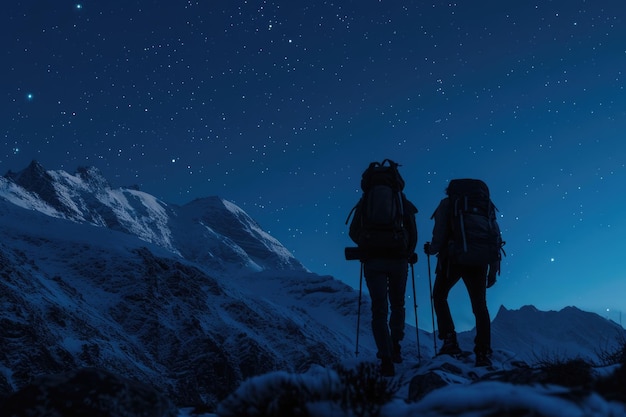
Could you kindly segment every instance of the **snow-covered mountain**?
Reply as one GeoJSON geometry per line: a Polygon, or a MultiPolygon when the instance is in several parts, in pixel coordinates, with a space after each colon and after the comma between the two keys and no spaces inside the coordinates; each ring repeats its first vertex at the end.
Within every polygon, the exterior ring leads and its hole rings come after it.
{"type": "MultiPolygon", "coordinates": [[[[304,372],[313,364],[328,366],[355,356],[358,292],[332,277],[313,274],[242,210],[230,202],[214,197],[196,200],[184,206],[170,205],[134,188],[112,188],[95,168],[79,168],[75,174],[46,170],[35,161],[24,170],[0,178],[0,344],[0,397],[14,391],[38,376],[84,367],[97,367],[146,382],[166,392],[179,407],[203,404],[212,406],[234,391],[246,378],[274,371],[304,372]]],[[[493,321],[493,348],[508,352],[511,359],[530,361],[552,356],[596,356],[600,348],[613,348],[623,336],[622,328],[596,315],[570,307],[558,312],[541,312],[529,306],[518,310],[500,309],[493,321]]],[[[376,360],[369,322],[369,304],[365,295],[361,310],[358,358],[376,360]]],[[[402,348],[408,365],[418,363],[415,329],[408,326],[402,348]]],[[[420,352],[424,359],[434,356],[433,335],[420,330],[420,352]]],[[[471,350],[472,332],[459,335],[464,349],[471,350]]]]}
{"type": "MultiPolygon", "coordinates": [[[[211,404],[231,392],[245,378],[275,369],[303,370],[313,363],[333,363],[353,353],[358,295],[353,289],[331,277],[310,273],[275,239],[268,235],[238,207],[217,197],[197,200],[181,207],[166,204],[149,195],[133,189],[112,189],[94,168],[79,169],[74,176],[62,171],[46,171],[36,161],[23,171],[0,178],[0,303],[0,391],[6,394],[24,385],[37,375],[86,366],[101,367],[149,382],[169,393],[180,404],[211,404]]],[[[372,355],[371,344],[361,343],[362,354],[372,355]]]]}
{"type": "Polygon", "coordinates": [[[163,202],[148,194],[133,188],[113,188],[95,167],[80,167],[73,175],[61,170],[46,170],[35,160],[26,169],[16,173],[10,171],[0,179],[0,197],[18,206],[40,212],[49,216],[124,232],[164,248],[190,261],[197,261],[214,269],[226,271],[233,266],[254,270],[271,269],[283,269],[304,270],[303,266],[274,238],[262,230],[260,226],[238,207],[217,197],[199,199],[181,207],[163,202]]]}
{"type": "MultiPolygon", "coordinates": [[[[541,311],[532,306],[525,306],[517,310],[511,310],[501,307],[492,323],[492,336],[494,345],[499,349],[515,352],[516,358],[530,364],[540,361],[574,358],[580,358],[596,362],[603,353],[613,350],[626,341],[624,328],[615,322],[606,319],[594,313],[584,311],[572,306],[566,307],[558,311],[541,311]]],[[[461,336],[467,342],[473,340],[474,332],[467,332],[461,336]]]]}

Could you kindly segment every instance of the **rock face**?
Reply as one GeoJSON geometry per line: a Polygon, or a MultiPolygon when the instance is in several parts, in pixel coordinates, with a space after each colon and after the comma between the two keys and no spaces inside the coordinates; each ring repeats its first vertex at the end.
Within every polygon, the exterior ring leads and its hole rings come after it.
{"type": "Polygon", "coordinates": [[[414,402],[418,401],[431,392],[435,390],[448,385],[448,384],[440,374],[434,371],[428,371],[428,372],[414,376],[411,380],[409,386],[409,393],[408,400],[414,402]]]}
{"type": "MultiPolygon", "coordinates": [[[[0,342],[0,364],[11,373],[2,372],[0,382],[5,394],[29,383],[38,375],[61,372],[82,367],[100,367],[147,382],[169,394],[180,405],[213,404],[236,388],[243,379],[275,369],[301,370],[312,363],[332,363],[338,361],[353,346],[350,334],[339,335],[324,319],[310,316],[305,307],[314,301],[329,312],[335,323],[345,321],[346,330],[356,319],[340,309],[344,303],[356,305],[356,292],[332,278],[301,272],[275,277],[273,272],[255,273],[226,281],[214,277],[193,264],[156,254],[160,248],[141,246],[127,248],[123,245],[141,245],[141,241],[114,241],[114,247],[30,236],[17,248],[0,244],[0,342]],[[283,308],[253,295],[257,286],[277,285],[276,294],[281,297],[281,287],[289,288],[292,307],[283,308]],[[320,285],[333,289],[335,300],[312,299],[320,285]]],[[[82,235],[73,228],[63,225],[65,231],[82,235]]]]}
{"type": "Polygon", "coordinates": [[[3,417],[64,417],[68,416],[83,417],[178,417],[178,410],[170,400],[161,393],[150,386],[140,382],[120,377],[104,370],[86,368],[58,375],[42,376],[9,397],[0,404],[3,417]]]}

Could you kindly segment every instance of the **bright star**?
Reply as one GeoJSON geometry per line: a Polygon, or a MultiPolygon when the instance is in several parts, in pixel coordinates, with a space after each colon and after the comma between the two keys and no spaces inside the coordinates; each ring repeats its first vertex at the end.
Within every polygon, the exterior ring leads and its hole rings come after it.
{"type": "Polygon", "coordinates": [[[26,97],[28,101],[32,101],[34,97],[35,96],[31,93],[28,93],[26,96],[26,97]]]}

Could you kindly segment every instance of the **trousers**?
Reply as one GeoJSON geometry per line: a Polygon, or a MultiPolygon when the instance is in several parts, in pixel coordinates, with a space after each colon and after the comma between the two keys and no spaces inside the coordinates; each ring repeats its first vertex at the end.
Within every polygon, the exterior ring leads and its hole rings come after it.
{"type": "Polygon", "coordinates": [[[448,296],[451,289],[462,279],[467,289],[476,323],[475,352],[491,352],[491,340],[490,319],[486,299],[486,284],[487,266],[468,266],[444,263],[444,265],[439,264],[433,289],[433,303],[436,314],[440,340],[444,339],[451,334],[456,334],[455,329],[448,302],[448,296]]]}
{"type": "Polygon", "coordinates": [[[364,274],[371,299],[372,327],[373,336],[378,350],[378,358],[392,357],[392,349],[393,343],[399,343],[404,337],[405,315],[405,295],[408,272],[408,263],[406,259],[371,259],[364,262],[364,274]]]}

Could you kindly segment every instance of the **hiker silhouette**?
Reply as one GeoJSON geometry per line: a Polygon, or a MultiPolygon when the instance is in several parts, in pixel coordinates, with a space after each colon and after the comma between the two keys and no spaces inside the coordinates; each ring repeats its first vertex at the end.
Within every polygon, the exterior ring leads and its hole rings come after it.
{"type": "Polygon", "coordinates": [[[428,255],[437,255],[436,277],[433,289],[433,303],[437,318],[438,338],[444,341],[438,354],[458,355],[462,352],[457,341],[455,328],[448,303],[448,295],[453,286],[462,279],[467,289],[476,323],[476,333],[474,351],[476,358],[476,366],[490,366],[491,344],[490,318],[486,300],[486,289],[495,283],[495,277],[500,267],[501,251],[503,244],[495,215],[496,209],[490,198],[488,187],[483,181],[474,179],[459,179],[451,181],[446,190],[447,197],[442,199],[431,218],[435,221],[431,242],[424,243],[424,252],[428,255]]]}
{"type": "Polygon", "coordinates": [[[398,164],[386,158],[382,163],[372,162],[362,175],[361,185],[363,195],[353,210],[354,216],[350,225],[349,236],[358,246],[358,256],[363,265],[362,269],[371,298],[372,330],[377,349],[377,356],[381,361],[381,373],[387,377],[395,374],[394,364],[402,361],[400,342],[404,339],[405,315],[405,295],[409,262],[414,263],[418,260],[414,251],[417,243],[417,230],[415,218],[418,209],[406,197],[403,192],[405,183],[398,171],[398,164]]]}

